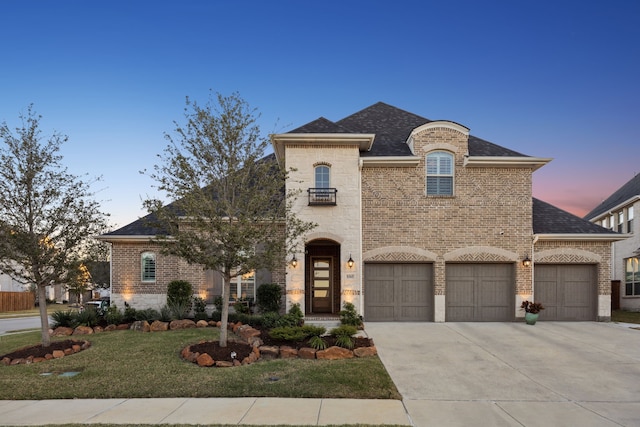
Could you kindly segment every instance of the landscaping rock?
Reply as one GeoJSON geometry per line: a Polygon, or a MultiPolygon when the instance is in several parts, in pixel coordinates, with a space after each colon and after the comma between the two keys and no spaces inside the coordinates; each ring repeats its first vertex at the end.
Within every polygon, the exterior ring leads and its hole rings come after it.
{"type": "Polygon", "coordinates": [[[120,324],[116,326],[116,330],[128,330],[130,325],[127,323],[123,324],[120,324]]]}
{"type": "Polygon", "coordinates": [[[355,357],[352,351],[341,347],[336,346],[332,346],[325,350],[317,351],[316,356],[317,359],[332,360],[347,359],[355,357]]]}
{"type": "Polygon", "coordinates": [[[371,346],[369,347],[360,347],[353,350],[354,355],[357,357],[369,357],[377,355],[377,350],[375,346],[371,346]]]}
{"type": "Polygon", "coordinates": [[[57,359],[60,358],[64,357],[64,351],[58,350],[54,350],[52,353],[53,358],[57,359]]]}
{"type": "Polygon", "coordinates": [[[117,329],[117,326],[113,324],[111,324],[106,327],[105,327],[104,331],[107,332],[113,331],[117,329]]]}
{"type": "Polygon", "coordinates": [[[86,335],[93,334],[93,328],[86,326],[79,326],[75,328],[73,332],[73,335],[86,335]]]}
{"type": "Polygon", "coordinates": [[[65,356],[67,356],[73,354],[74,352],[72,348],[68,348],[63,350],[65,356]]]}
{"type": "Polygon", "coordinates": [[[267,358],[277,358],[279,355],[279,347],[275,346],[260,346],[259,349],[261,356],[267,358]]]}
{"type": "Polygon", "coordinates": [[[281,346],[280,349],[280,356],[282,359],[293,358],[297,358],[298,356],[298,350],[289,346],[281,346]]]}
{"type": "Polygon", "coordinates": [[[258,336],[254,337],[251,337],[247,339],[247,344],[248,344],[255,348],[255,347],[259,347],[263,345],[263,343],[262,339],[258,336]]]}
{"type": "Polygon", "coordinates": [[[149,321],[144,320],[142,321],[136,321],[131,324],[130,329],[134,331],[143,332],[150,332],[150,326],[148,322],[149,321]]]}
{"type": "Polygon", "coordinates": [[[199,328],[204,328],[208,327],[208,322],[205,320],[200,320],[196,323],[196,327],[199,328]]]}
{"type": "Polygon", "coordinates": [[[180,320],[174,320],[170,322],[169,329],[173,330],[182,329],[195,328],[196,326],[195,322],[189,319],[184,319],[180,320]]]}
{"type": "Polygon", "coordinates": [[[59,327],[55,329],[51,335],[54,336],[68,336],[72,335],[74,331],[73,328],[67,327],[59,327]]]}
{"type": "Polygon", "coordinates": [[[74,344],[72,347],[74,353],[80,352],[82,349],[81,345],[77,344],[74,344]]]}
{"type": "Polygon", "coordinates": [[[258,337],[262,334],[259,330],[255,329],[249,325],[243,325],[238,328],[236,333],[243,338],[248,341],[249,338],[258,337]]]}
{"type": "Polygon", "coordinates": [[[11,361],[11,359],[7,357],[4,357],[1,361],[2,364],[7,366],[10,365],[11,361]]]}
{"type": "Polygon", "coordinates": [[[100,326],[96,326],[92,329],[94,329],[94,333],[100,333],[104,331],[104,329],[100,326]]]}
{"type": "Polygon", "coordinates": [[[156,332],[167,331],[169,328],[169,323],[158,320],[155,320],[150,326],[150,331],[152,332],[156,332]]]}
{"type": "Polygon", "coordinates": [[[213,360],[209,354],[204,353],[197,357],[196,361],[199,366],[209,367],[214,365],[215,361],[213,360]]]}
{"type": "Polygon", "coordinates": [[[216,367],[232,367],[234,366],[233,363],[225,361],[216,361],[215,364],[216,367]]]}
{"type": "Polygon", "coordinates": [[[317,350],[313,348],[307,347],[302,347],[298,352],[298,356],[303,359],[315,359],[317,350]]]}

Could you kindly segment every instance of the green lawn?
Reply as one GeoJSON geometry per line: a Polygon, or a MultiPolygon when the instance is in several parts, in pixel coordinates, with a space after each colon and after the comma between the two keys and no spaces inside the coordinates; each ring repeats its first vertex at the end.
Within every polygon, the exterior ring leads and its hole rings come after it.
{"type": "MultiPolygon", "coordinates": [[[[204,340],[216,340],[220,331],[214,328],[192,329],[150,333],[127,331],[108,332],[84,336],[92,342],[92,347],[79,353],[59,359],[28,365],[0,366],[0,399],[125,398],[198,397],[277,397],[401,399],[399,393],[378,357],[330,361],[292,359],[264,361],[236,368],[201,368],[180,358],[179,353],[185,346],[204,340]],[[44,376],[41,373],[81,372],[74,377],[44,376]]],[[[0,356],[24,346],[39,343],[39,331],[20,334],[0,336],[0,356]]]]}
{"type": "Polygon", "coordinates": [[[621,310],[614,310],[612,313],[611,319],[613,322],[632,323],[640,323],[640,312],[633,312],[621,310]]]}

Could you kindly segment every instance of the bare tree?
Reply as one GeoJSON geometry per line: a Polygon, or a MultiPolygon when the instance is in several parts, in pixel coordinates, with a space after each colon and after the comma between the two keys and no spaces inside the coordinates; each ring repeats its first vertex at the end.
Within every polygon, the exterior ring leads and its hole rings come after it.
{"type": "Polygon", "coordinates": [[[4,121],[0,129],[0,138],[4,143],[0,149],[0,244],[0,270],[22,283],[34,283],[37,289],[42,329],[42,343],[45,347],[50,345],[49,329],[46,302],[46,287],[55,284],[64,284],[68,274],[77,264],[79,249],[87,239],[104,229],[106,215],[100,212],[99,205],[93,198],[89,183],[68,172],[61,162],[60,147],[69,138],[55,132],[46,141],[42,139],[39,124],[41,117],[33,112],[33,107],[29,106],[27,113],[19,115],[23,124],[13,132],[4,121]]]}
{"type": "Polygon", "coordinates": [[[164,208],[160,200],[146,200],[145,206],[157,216],[159,225],[166,231],[166,235],[157,237],[166,253],[180,256],[188,262],[219,272],[223,278],[220,345],[226,347],[230,288],[231,279],[261,268],[271,268],[283,262],[294,241],[316,225],[298,219],[291,209],[294,193],[285,194],[286,171],[278,166],[273,156],[265,157],[268,140],[260,137],[256,112],[236,92],[230,96],[216,95],[215,100],[210,97],[205,107],[187,99],[185,110],[186,125],[182,126],[176,123],[175,136],[165,135],[169,143],[161,156],[162,164],[156,166],[152,177],[158,184],[158,189],[175,201],[164,208]]]}

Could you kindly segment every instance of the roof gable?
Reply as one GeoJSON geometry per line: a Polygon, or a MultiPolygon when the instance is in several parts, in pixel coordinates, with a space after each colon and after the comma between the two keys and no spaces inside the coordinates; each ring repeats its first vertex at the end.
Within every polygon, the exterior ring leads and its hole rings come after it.
{"type": "Polygon", "coordinates": [[[572,214],[543,201],[533,198],[533,234],[606,234],[610,235],[615,233],[611,231],[572,214]]]}
{"type": "Polygon", "coordinates": [[[617,190],[600,204],[597,206],[590,212],[584,216],[585,219],[592,220],[614,208],[623,204],[635,198],[640,198],[640,174],[636,174],[634,177],[617,190]]]}

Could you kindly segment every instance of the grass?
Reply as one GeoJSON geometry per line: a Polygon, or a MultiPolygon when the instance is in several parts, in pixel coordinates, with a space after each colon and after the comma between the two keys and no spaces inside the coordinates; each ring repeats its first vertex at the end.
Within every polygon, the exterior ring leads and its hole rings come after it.
{"type": "Polygon", "coordinates": [[[622,310],[612,310],[611,320],[614,322],[629,323],[636,323],[640,324],[640,312],[634,312],[622,310]]]}
{"type": "MultiPolygon", "coordinates": [[[[236,368],[201,368],[180,358],[179,353],[185,346],[204,340],[216,340],[220,334],[216,328],[191,329],[152,333],[129,331],[106,332],[82,337],[91,341],[91,348],[64,358],[27,365],[0,366],[0,400],[84,398],[151,398],[174,397],[272,397],[401,399],[399,393],[378,357],[330,361],[293,359],[264,361],[236,368]],[[42,376],[43,373],[71,372],[81,372],[75,377],[42,376]]],[[[39,331],[20,334],[0,336],[0,356],[22,347],[39,343],[39,331]]]]}

